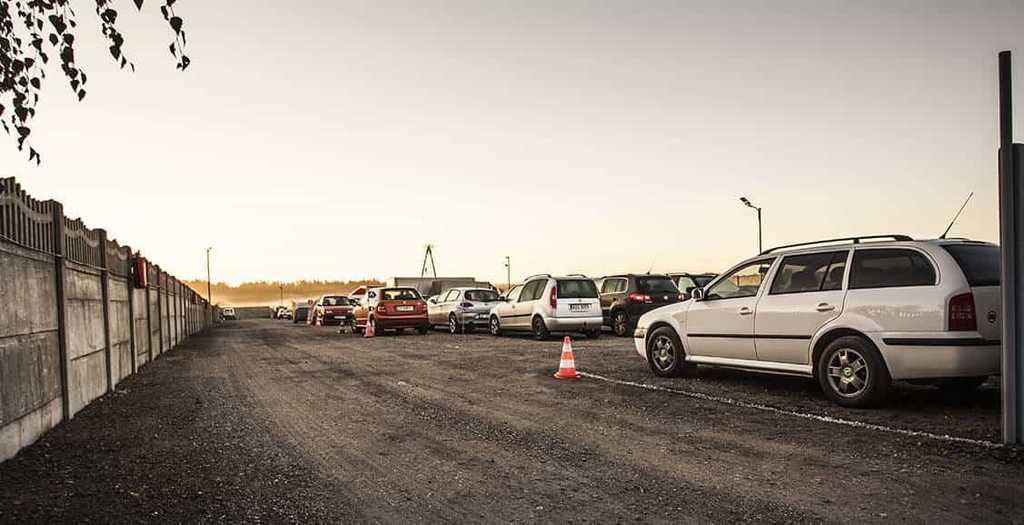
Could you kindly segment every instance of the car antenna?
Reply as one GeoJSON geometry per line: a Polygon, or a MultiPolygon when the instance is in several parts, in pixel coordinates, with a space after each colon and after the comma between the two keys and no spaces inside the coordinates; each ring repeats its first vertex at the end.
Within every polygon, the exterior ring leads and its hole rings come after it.
{"type": "Polygon", "coordinates": [[[948,226],[944,232],[938,239],[945,239],[949,232],[956,222],[960,215],[967,205],[973,196],[974,192],[972,191],[968,196],[961,207],[957,212],[948,226]]]}

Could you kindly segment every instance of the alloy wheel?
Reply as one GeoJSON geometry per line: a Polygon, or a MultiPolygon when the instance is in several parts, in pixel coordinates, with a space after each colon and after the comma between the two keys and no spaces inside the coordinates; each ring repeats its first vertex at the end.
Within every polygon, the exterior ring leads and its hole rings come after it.
{"type": "Polygon", "coordinates": [[[448,325],[450,333],[453,334],[457,334],[458,332],[458,324],[456,319],[454,316],[450,316],[448,325]]]}
{"type": "Polygon", "coordinates": [[[651,358],[657,369],[663,372],[669,372],[675,364],[676,356],[675,345],[671,338],[666,335],[658,335],[652,343],[651,358]]]}
{"type": "Polygon", "coordinates": [[[854,397],[862,393],[867,386],[870,372],[865,357],[855,350],[850,348],[840,348],[832,356],[828,364],[827,376],[830,387],[839,395],[845,397],[854,397]]]}

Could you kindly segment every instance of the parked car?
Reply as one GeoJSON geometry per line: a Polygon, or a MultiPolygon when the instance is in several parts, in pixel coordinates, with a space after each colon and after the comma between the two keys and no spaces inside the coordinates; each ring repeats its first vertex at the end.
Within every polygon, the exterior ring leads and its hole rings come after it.
{"type": "Polygon", "coordinates": [[[407,287],[375,287],[367,290],[365,296],[353,310],[354,326],[357,331],[365,330],[368,323],[373,323],[374,332],[379,333],[385,330],[395,330],[399,332],[408,328],[416,329],[420,334],[426,334],[429,330],[429,322],[427,310],[427,304],[415,288],[407,287]]]}
{"type": "Polygon", "coordinates": [[[324,325],[339,325],[345,323],[351,323],[353,307],[347,296],[341,295],[323,295],[317,301],[314,316],[314,322],[318,320],[324,325]]]}
{"type": "Polygon", "coordinates": [[[1000,370],[1000,253],[997,245],[965,240],[913,240],[905,235],[837,239],[776,248],[738,264],[704,288],[695,290],[691,300],[642,315],[634,335],[636,348],[658,376],[678,376],[701,364],[815,377],[828,398],[845,407],[868,407],[884,400],[894,380],[906,380],[962,391],[974,389],[1000,370]]]}
{"type": "Polygon", "coordinates": [[[579,332],[593,338],[600,337],[602,322],[598,290],[594,281],[582,275],[555,277],[545,274],[529,277],[523,284],[513,287],[490,312],[489,327],[491,335],[499,335],[506,331],[530,331],[537,340],[546,339],[551,332],[579,332]]]}
{"type": "Polygon", "coordinates": [[[604,277],[598,281],[600,300],[604,325],[610,327],[617,336],[624,337],[632,335],[637,321],[643,314],[660,307],[679,302],[681,298],[680,290],[668,275],[632,274],[623,274],[604,277]]]}
{"type": "Polygon", "coordinates": [[[469,333],[479,326],[487,326],[490,311],[498,302],[499,294],[492,289],[480,288],[459,287],[447,290],[427,300],[428,315],[431,326],[445,325],[452,334],[462,332],[469,333]]]}
{"type": "Polygon", "coordinates": [[[292,319],[294,325],[300,322],[306,322],[309,316],[309,313],[311,309],[311,305],[307,302],[308,303],[296,303],[293,313],[292,319]]]}
{"type": "Polygon", "coordinates": [[[718,276],[714,273],[702,273],[698,274],[686,273],[668,273],[669,277],[671,278],[685,298],[684,300],[688,299],[693,290],[699,288],[703,288],[718,276]]]}
{"type": "Polygon", "coordinates": [[[235,311],[233,307],[223,307],[221,310],[221,315],[222,319],[227,320],[237,320],[237,316],[235,311]]]}

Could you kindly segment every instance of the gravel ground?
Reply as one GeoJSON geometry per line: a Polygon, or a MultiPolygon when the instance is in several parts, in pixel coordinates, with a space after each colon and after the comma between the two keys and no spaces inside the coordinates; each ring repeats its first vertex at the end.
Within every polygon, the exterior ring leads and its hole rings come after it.
{"type": "MultiPolygon", "coordinates": [[[[161,358],[0,467],[0,523],[212,522],[325,523],[380,522],[649,522],[653,523],[762,522],[1016,522],[1024,499],[1024,453],[835,424],[591,379],[560,381],[551,378],[559,360],[560,341],[536,342],[524,337],[390,335],[369,340],[327,329],[261,319],[234,322],[191,341],[161,358]]],[[[578,368],[603,376],[891,427],[984,440],[998,437],[998,389],[990,384],[968,399],[950,399],[932,388],[900,387],[889,406],[875,411],[846,410],[829,405],[809,380],[705,369],[695,378],[664,380],[652,376],[628,339],[605,338],[574,342],[578,368]]]]}

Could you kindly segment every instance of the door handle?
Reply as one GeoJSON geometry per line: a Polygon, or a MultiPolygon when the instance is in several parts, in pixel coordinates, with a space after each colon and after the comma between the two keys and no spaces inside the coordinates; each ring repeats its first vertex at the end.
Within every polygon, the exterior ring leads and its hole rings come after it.
{"type": "Polygon", "coordinates": [[[754,312],[748,307],[741,307],[739,310],[739,315],[749,315],[754,312]]]}
{"type": "Polygon", "coordinates": [[[824,312],[831,311],[835,309],[835,306],[831,305],[827,303],[819,303],[816,308],[818,312],[824,312]]]}

